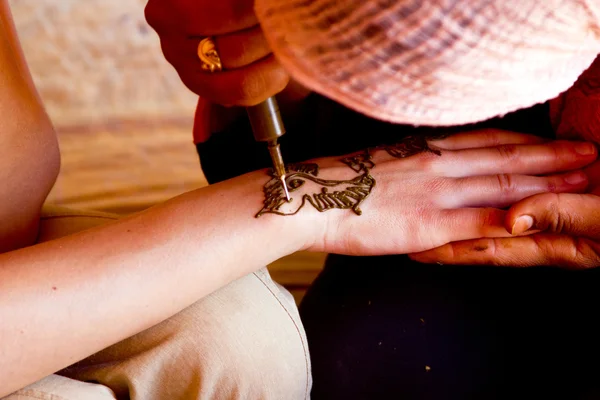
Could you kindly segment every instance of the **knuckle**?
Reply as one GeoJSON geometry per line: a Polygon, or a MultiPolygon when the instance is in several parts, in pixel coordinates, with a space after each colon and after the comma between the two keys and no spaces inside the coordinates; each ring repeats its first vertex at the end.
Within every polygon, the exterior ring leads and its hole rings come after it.
{"type": "Polygon", "coordinates": [[[253,73],[249,73],[243,76],[237,89],[237,102],[239,105],[248,106],[256,105],[267,97],[269,93],[275,93],[283,90],[287,82],[282,82],[282,81],[277,74],[266,71],[257,71],[253,73]]]}
{"type": "Polygon", "coordinates": [[[502,247],[501,239],[497,238],[493,238],[486,241],[486,250],[485,250],[488,254],[488,264],[496,266],[502,266],[504,261],[504,257],[501,257],[500,250],[503,246],[502,247]]]}
{"type": "Polygon", "coordinates": [[[541,223],[538,223],[538,228],[542,230],[554,233],[560,233],[570,229],[573,225],[574,216],[569,213],[565,213],[561,212],[561,195],[556,193],[547,193],[542,196],[540,203],[544,205],[543,206],[544,214],[541,223]]]}
{"type": "Polygon", "coordinates": [[[513,163],[518,161],[519,155],[519,151],[517,146],[513,144],[506,144],[495,147],[498,152],[501,159],[508,163],[513,163]]]}
{"type": "Polygon", "coordinates": [[[546,183],[546,191],[552,193],[553,193],[557,192],[558,188],[558,187],[556,179],[550,178],[549,178],[546,183]]]}
{"type": "Polygon", "coordinates": [[[491,147],[499,146],[501,144],[500,137],[500,131],[493,129],[484,129],[486,130],[480,131],[480,134],[482,134],[486,144],[487,144],[491,147]]]}
{"type": "Polygon", "coordinates": [[[569,217],[565,215],[557,214],[553,214],[554,218],[549,219],[549,222],[545,230],[555,233],[560,233],[564,231],[570,224],[569,217]]]}
{"type": "Polygon", "coordinates": [[[513,176],[509,174],[497,174],[496,177],[498,188],[501,195],[506,196],[513,194],[517,189],[515,180],[513,176]]]}
{"type": "Polygon", "coordinates": [[[557,261],[559,258],[559,252],[552,240],[548,240],[547,236],[541,235],[532,235],[531,238],[535,246],[536,252],[539,256],[539,258],[535,264],[544,265],[556,265],[557,261]]]}
{"type": "Polygon", "coordinates": [[[442,177],[435,177],[426,181],[424,184],[425,193],[429,193],[436,194],[446,192],[446,190],[450,188],[450,186],[447,179],[442,177]]]}
{"type": "Polygon", "coordinates": [[[267,90],[268,84],[266,80],[262,75],[263,74],[252,74],[248,75],[241,81],[239,86],[237,95],[238,101],[242,105],[254,105],[254,103],[258,103],[263,95],[267,90]]]}
{"type": "Polygon", "coordinates": [[[216,45],[224,67],[227,68],[238,68],[246,64],[245,60],[249,55],[251,50],[248,43],[243,40],[238,40],[234,41],[217,37],[216,40],[216,45]]]}
{"type": "Polygon", "coordinates": [[[483,227],[492,226],[497,222],[497,215],[494,209],[487,208],[481,210],[481,217],[482,225],[483,227]]]}
{"type": "Polygon", "coordinates": [[[558,206],[556,202],[549,202],[546,211],[546,225],[543,229],[555,233],[559,233],[561,232],[570,225],[569,216],[561,213],[558,206]]]}
{"type": "Polygon", "coordinates": [[[546,147],[548,147],[549,155],[552,160],[562,161],[564,158],[564,148],[565,148],[564,144],[556,143],[558,142],[553,142],[546,147]]]}
{"type": "Polygon", "coordinates": [[[570,236],[560,236],[532,235],[531,237],[534,241],[537,247],[537,251],[540,256],[539,265],[554,266],[570,269],[583,269],[592,268],[600,266],[600,246],[592,241],[586,238],[570,236]]]}
{"type": "Polygon", "coordinates": [[[439,167],[438,163],[445,161],[445,159],[429,151],[422,151],[419,153],[414,155],[407,158],[414,160],[419,171],[427,173],[435,174],[439,172],[439,167]]]}
{"type": "Polygon", "coordinates": [[[415,205],[413,210],[410,215],[411,217],[411,221],[419,225],[414,228],[429,226],[432,221],[432,205],[427,201],[426,201],[419,204],[415,205]]]}
{"type": "Polygon", "coordinates": [[[600,266],[600,246],[597,244],[586,238],[578,237],[573,237],[575,254],[572,259],[575,263],[574,267],[593,268],[600,266]]]}
{"type": "Polygon", "coordinates": [[[489,235],[489,228],[501,225],[504,219],[504,212],[501,210],[495,208],[491,208],[480,208],[480,214],[478,218],[478,224],[480,227],[480,233],[481,237],[489,235]]]}

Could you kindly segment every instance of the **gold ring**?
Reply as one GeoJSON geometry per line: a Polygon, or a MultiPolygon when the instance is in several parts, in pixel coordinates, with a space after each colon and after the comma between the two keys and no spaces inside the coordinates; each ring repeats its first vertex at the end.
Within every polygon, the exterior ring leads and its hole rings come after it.
{"type": "Polygon", "coordinates": [[[219,56],[214,42],[211,38],[208,37],[201,40],[198,45],[197,50],[197,54],[199,59],[201,63],[201,68],[206,71],[213,73],[222,71],[222,65],[221,60],[219,56]]]}

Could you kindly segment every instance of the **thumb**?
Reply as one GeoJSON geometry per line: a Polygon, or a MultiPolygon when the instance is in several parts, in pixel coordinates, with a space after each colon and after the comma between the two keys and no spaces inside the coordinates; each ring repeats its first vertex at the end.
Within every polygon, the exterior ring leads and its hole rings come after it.
{"type": "Polygon", "coordinates": [[[506,222],[506,228],[512,235],[519,235],[527,232],[542,231],[549,233],[559,233],[596,239],[600,238],[600,196],[589,194],[546,193],[529,197],[513,205],[507,213],[506,222]]]}

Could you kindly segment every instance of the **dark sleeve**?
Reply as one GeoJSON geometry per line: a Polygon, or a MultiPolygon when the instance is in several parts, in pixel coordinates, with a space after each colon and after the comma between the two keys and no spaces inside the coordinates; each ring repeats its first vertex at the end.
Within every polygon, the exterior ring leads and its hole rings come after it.
{"type": "MultiPolygon", "coordinates": [[[[202,168],[209,183],[214,183],[234,177],[252,171],[272,166],[266,144],[255,141],[249,121],[245,113],[224,131],[214,133],[208,141],[196,145],[202,168]]],[[[284,115],[283,120],[287,133],[279,139],[283,158],[286,163],[303,161],[318,156],[317,125],[323,128],[326,124],[322,117],[329,114],[319,105],[325,100],[317,95],[311,95],[305,101],[296,116],[284,115]]]]}
{"type": "MultiPolygon", "coordinates": [[[[299,162],[318,157],[342,155],[380,144],[394,142],[408,135],[449,133],[484,128],[492,128],[510,130],[550,138],[554,135],[550,122],[548,104],[542,104],[501,117],[475,124],[444,128],[416,127],[408,125],[392,124],[376,120],[360,114],[317,94],[313,94],[307,98],[301,110],[294,116],[284,116],[284,122],[287,132],[280,140],[281,148],[285,162],[299,162]]],[[[248,118],[244,115],[224,131],[213,134],[207,142],[196,145],[204,173],[209,183],[216,183],[258,169],[270,167],[271,163],[265,144],[254,141],[248,118]]]]}
{"type": "Polygon", "coordinates": [[[258,169],[268,167],[270,162],[267,150],[261,143],[257,143],[253,138],[249,122],[245,118],[240,118],[225,131],[215,133],[208,141],[196,144],[197,151],[199,156],[203,172],[208,182],[212,184],[258,169]]]}

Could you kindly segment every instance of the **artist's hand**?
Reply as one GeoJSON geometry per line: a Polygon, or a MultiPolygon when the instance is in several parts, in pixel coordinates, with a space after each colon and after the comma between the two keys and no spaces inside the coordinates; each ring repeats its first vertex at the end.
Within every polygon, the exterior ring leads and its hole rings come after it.
{"type": "MultiPolygon", "coordinates": [[[[506,216],[505,223],[506,230],[520,237],[473,240],[454,243],[423,253],[411,255],[415,260],[423,262],[440,262],[446,264],[479,264],[521,267],[544,265],[571,268],[586,268],[600,266],[600,161],[585,170],[590,179],[588,194],[543,194],[528,198],[512,206],[506,216]],[[529,224],[533,224],[529,232],[522,232],[529,224]]],[[[579,78],[571,88],[550,102],[550,113],[557,137],[591,141],[600,144],[599,123],[597,116],[600,105],[600,56],[579,78]]]]}
{"type": "Polygon", "coordinates": [[[145,9],[146,19],[159,35],[163,52],[167,60],[174,66],[185,85],[204,99],[215,104],[245,106],[254,105],[283,90],[288,83],[289,76],[275,59],[264,37],[253,10],[254,0],[149,0],[145,9]],[[224,71],[212,73],[202,70],[197,54],[198,42],[205,37],[210,37],[214,40],[224,71]]]}
{"type": "Polygon", "coordinates": [[[521,267],[542,266],[557,266],[575,269],[591,268],[600,266],[600,161],[585,170],[590,179],[591,192],[587,194],[539,194],[525,199],[512,206],[506,215],[504,222],[507,232],[513,233],[515,237],[472,240],[453,243],[428,251],[411,255],[411,258],[421,262],[439,262],[445,264],[488,265],[521,267]]]}
{"type": "MultiPolygon", "coordinates": [[[[455,135],[445,139],[428,141],[428,146],[435,151],[418,152],[424,147],[418,140],[391,149],[397,156],[401,151],[410,156],[403,158],[395,158],[385,149],[372,152],[373,167],[366,162],[354,162],[354,171],[336,159],[325,159],[316,162],[320,165],[319,179],[293,173],[288,176],[289,187],[300,187],[291,193],[294,201],[281,205],[279,211],[295,213],[301,200],[307,196],[321,208],[339,208],[347,202],[349,210],[329,210],[320,218],[328,218],[324,233],[309,249],[337,253],[363,255],[397,254],[424,251],[452,242],[487,237],[509,237],[504,225],[507,214],[503,208],[536,194],[549,192],[553,193],[582,192],[588,186],[588,177],[579,169],[593,162],[597,155],[594,146],[588,143],[560,141],[545,143],[537,137],[499,131],[480,131],[455,135]],[[330,185],[331,180],[360,179],[353,184],[330,185]],[[376,185],[370,185],[368,179],[361,180],[365,170],[362,166],[367,166],[369,175],[375,179],[376,185]],[[356,199],[363,197],[358,207],[363,213],[359,216],[352,212],[356,199]],[[354,193],[348,193],[349,186],[357,188],[354,193]],[[335,191],[343,195],[336,198],[335,191]]],[[[314,209],[313,205],[305,203],[305,208],[314,209]]]]}

